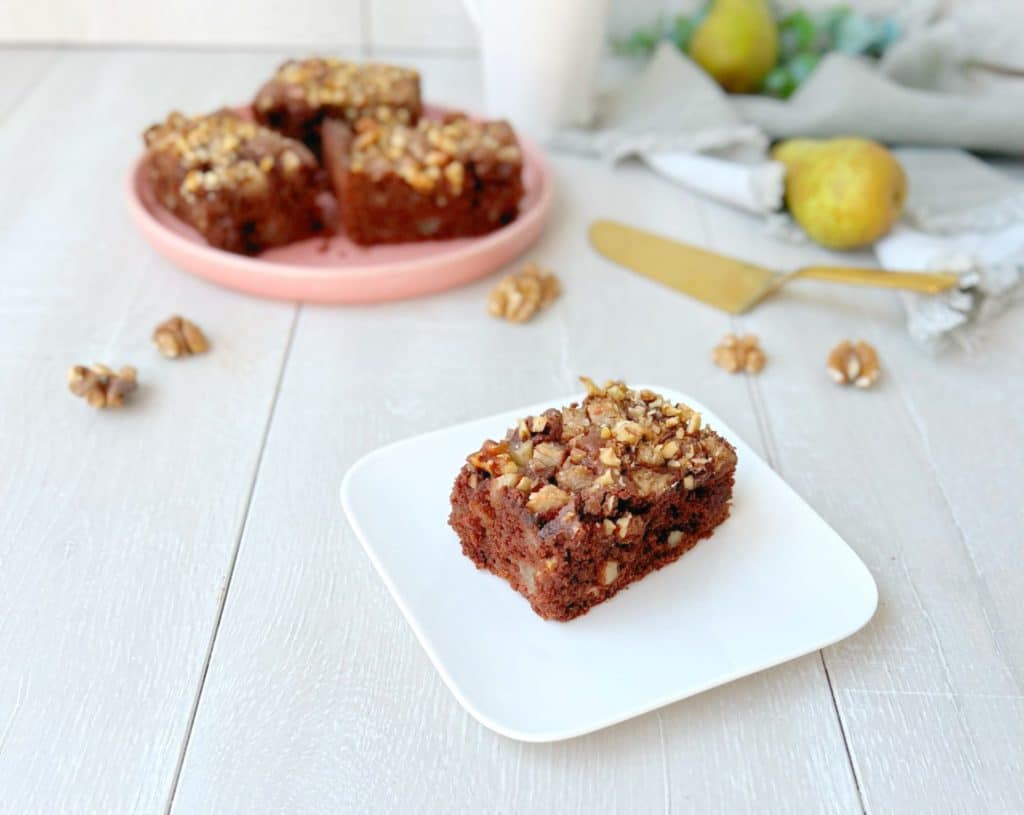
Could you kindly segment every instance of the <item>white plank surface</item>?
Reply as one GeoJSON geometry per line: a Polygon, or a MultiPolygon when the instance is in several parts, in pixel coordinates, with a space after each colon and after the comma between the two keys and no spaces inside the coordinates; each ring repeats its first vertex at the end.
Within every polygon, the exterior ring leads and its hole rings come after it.
{"type": "Polygon", "coordinates": [[[0,124],[4,121],[31,92],[38,85],[39,81],[57,57],[57,53],[49,49],[32,49],[18,50],[0,50],[0,124]]]}
{"type": "MultiPolygon", "coordinates": [[[[814,655],[761,678],[753,678],[599,734],[558,745],[519,745],[488,732],[465,714],[437,678],[340,516],[336,495],[343,470],[361,454],[386,441],[571,391],[580,373],[673,383],[700,393],[757,445],[758,433],[744,379],[723,377],[707,364],[706,341],[729,330],[727,317],[699,308],[682,321],[679,303],[592,256],[583,244],[585,225],[599,213],[634,219],[701,240],[701,215],[693,201],[635,169],[616,174],[587,161],[558,160],[560,201],[549,235],[531,255],[558,270],[568,291],[553,312],[528,327],[497,324],[482,309],[490,281],[426,301],[363,309],[303,308],[230,594],[176,798],[174,812],[323,811],[524,812],[647,811],[670,807],[734,813],[755,807],[855,813],[859,802],[820,659],[814,655]],[[271,755],[286,763],[277,774],[264,772],[271,755]],[[700,354],[679,354],[679,347],[699,347],[700,354]]],[[[472,104],[477,89],[467,83],[463,61],[424,61],[428,85],[453,103],[472,104]]]]}
{"type": "MultiPolygon", "coordinates": [[[[173,107],[193,112],[243,98],[283,54],[0,51],[0,265],[0,382],[10,396],[0,419],[0,683],[0,813],[270,812],[1024,812],[1024,614],[1020,609],[1023,511],[1012,489],[1022,480],[1024,369],[1019,311],[995,323],[981,352],[932,359],[908,343],[893,296],[805,283],[737,322],[638,279],[593,256],[582,237],[590,218],[609,215],[765,262],[795,263],[823,253],[771,242],[751,219],[693,198],[634,167],[611,170],[577,159],[558,158],[559,200],[550,230],[532,256],[560,273],[567,293],[551,311],[527,326],[500,325],[482,312],[489,281],[422,301],[340,310],[266,303],[218,290],[178,273],[146,247],[126,219],[119,183],[143,126],[173,107]],[[860,553],[880,584],[881,609],[866,630],[835,647],[591,736],[553,745],[524,745],[493,735],[461,710],[433,671],[339,513],[336,488],[347,465],[380,443],[567,392],[579,373],[663,382],[695,393],[726,417],[860,553]],[[93,359],[137,364],[146,387],[122,414],[96,414],[64,393],[64,368],[93,359]],[[886,375],[873,393],[840,391],[822,371],[828,345],[844,336],[863,336],[879,346],[886,375]],[[177,363],[162,361],[148,345],[153,324],[178,309],[207,326],[216,346],[209,356],[177,363]],[[759,332],[771,363],[757,380],[726,376],[708,362],[708,349],[731,325],[759,332]]],[[[404,55],[423,68],[430,98],[471,107],[480,95],[473,61],[404,55]]]]}
{"type": "Polygon", "coordinates": [[[857,795],[819,658],[810,656],[763,679],[751,679],[594,736],[554,745],[520,745],[490,733],[463,712],[435,675],[339,514],[336,491],[346,465],[374,446],[414,433],[572,391],[579,372],[688,384],[757,440],[744,381],[714,375],[704,354],[679,356],[675,346],[727,331],[728,319],[703,309],[678,329],[678,303],[671,298],[652,299],[648,286],[621,286],[623,274],[589,255],[581,245],[584,225],[599,212],[644,219],[665,230],[686,223],[695,240],[701,234],[696,210],[669,187],[654,188],[639,170],[616,175],[585,161],[560,160],[561,202],[550,235],[532,255],[560,270],[568,292],[552,313],[528,327],[498,324],[483,312],[489,281],[422,302],[367,309],[303,309],[211,668],[173,810],[351,812],[523,812],[650,811],[672,806],[724,812],[792,806],[808,811],[857,812],[857,795]],[[287,764],[271,776],[263,770],[271,754],[287,764]],[[593,320],[606,311],[608,324],[593,320]]]}
{"type": "MultiPolygon", "coordinates": [[[[933,358],[908,343],[896,298],[881,292],[851,293],[831,286],[810,284],[759,309],[741,322],[761,334],[773,359],[772,373],[756,380],[757,402],[779,472],[860,552],[879,583],[880,605],[874,621],[859,634],[827,650],[825,655],[867,809],[873,812],[1017,812],[1024,809],[1024,692],[1021,682],[1024,646],[1019,599],[1023,586],[1020,564],[1024,511],[1011,494],[1020,471],[1024,426],[1014,414],[1023,401],[1020,319],[1013,314],[993,325],[984,351],[933,358]],[[828,347],[843,337],[863,337],[879,348],[886,374],[872,392],[847,392],[832,385],[823,372],[828,347]]],[[[783,248],[751,229],[747,218],[721,210],[712,220],[712,245],[756,259],[769,255],[797,264],[810,250],[783,248]]]]}
{"type": "Polygon", "coordinates": [[[363,0],[306,0],[284,4],[275,0],[223,0],[214,3],[203,0],[180,0],[164,3],[129,0],[6,0],[0,6],[0,42],[22,42],[106,45],[114,43],[131,45],[148,44],[196,46],[245,46],[278,47],[288,44],[302,47],[321,46],[361,46],[364,39],[363,0]]]}
{"type": "Polygon", "coordinates": [[[149,813],[165,807],[192,711],[224,584],[241,529],[295,309],[229,294],[182,275],[148,249],[128,222],[122,186],[129,159],[138,151],[140,129],[171,104],[207,106],[215,94],[204,81],[210,68],[220,69],[229,85],[236,65],[244,74],[256,67],[222,59],[199,64],[166,55],[63,54],[0,129],[3,187],[0,193],[2,288],[0,296],[0,387],[8,396],[0,416],[0,663],[0,813],[149,813]],[[66,392],[64,372],[71,364],[96,361],[137,365],[142,386],[136,401],[122,412],[97,413],[66,392]],[[148,340],[154,324],[180,309],[208,329],[215,351],[206,357],[174,363],[159,358],[148,340]]]}

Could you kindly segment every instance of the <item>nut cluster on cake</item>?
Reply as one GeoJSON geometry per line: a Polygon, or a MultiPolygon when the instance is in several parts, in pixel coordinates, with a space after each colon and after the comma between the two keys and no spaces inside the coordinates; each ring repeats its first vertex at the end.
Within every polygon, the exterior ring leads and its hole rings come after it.
{"type": "Polygon", "coordinates": [[[231,112],[223,111],[214,114],[191,118],[173,111],[164,122],[150,127],[143,136],[147,148],[176,164],[181,175],[180,194],[188,201],[194,201],[206,192],[243,187],[259,190],[266,186],[268,178],[274,174],[293,176],[303,168],[313,169],[316,165],[315,159],[305,148],[271,130],[262,127],[231,112]]]}
{"type": "Polygon", "coordinates": [[[608,381],[602,388],[584,377],[588,392],[586,402],[521,420],[512,434],[502,442],[489,442],[467,459],[471,465],[495,479],[495,486],[513,486],[527,495],[526,508],[542,517],[557,511],[579,496],[579,512],[590,515],[614,516],[621,499],[650,499],[681,483],[684,489],[693,490],[719,464],[734,457],[731,446],[711,430],[703,427],[700,414],[683,404],[672,404],[649,390],[634,391],[619,381],[608,381]]]}
{"type": "Polygon", "coordinates": [[[302,60],[290,60],[281,65],[269,83],[257,95],[255,107],[257,115],[269,113],[284,100],[301,100],[311,108],[330,106],[350,122],[369,115],[383,122],[395,121],[408,124],[415,121],[420,105],[420,75],[415,70],[378,63],[358,63],[332,58],[314,57],[302,60]]]}
{"type": "Polygon", "coordinates": [[[725,439],[704,425],[700,413],[645,389],[635,390],[616,380],[600,386],[583,377],[588,392],[584,401],[520,419],[501,441],[489,440],[468,456],[452,490],[450,523],[459,536],[464,553],[478,565],[506,579],[545,618],[568,621],[652,571],[673,561],[713,531],[728,515],[736,462],[736,451],[725,439]]]}
{"type": "Polygon", "coordinates": [[[421,119],[416,126],[384,125],[372,120],[362,120],[356,124],[357,135],[353,141],[350,171],[378,178],[393,172],[419,192],[430,192],[443,183],[455,196],[460,195],[465,184],[467,164],[472,163],[478,178],[507,178],[520,172],[522,157],[513,129],[505,122],[481,122],[459,117],[443,121],[421,119]]]}

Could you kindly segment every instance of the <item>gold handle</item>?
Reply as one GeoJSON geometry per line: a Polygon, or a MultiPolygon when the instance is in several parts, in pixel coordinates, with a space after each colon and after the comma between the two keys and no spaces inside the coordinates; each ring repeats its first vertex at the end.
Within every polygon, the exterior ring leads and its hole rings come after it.
{"type": "Polygon", "coordinates": [[[830,266],[810,266],[796,270],[792,276],[859,285],[900,289],[935,294],[954,287],[960,282],[958,275],[948,272],[925,273],[894,271],[866,268],[830,266]]]}

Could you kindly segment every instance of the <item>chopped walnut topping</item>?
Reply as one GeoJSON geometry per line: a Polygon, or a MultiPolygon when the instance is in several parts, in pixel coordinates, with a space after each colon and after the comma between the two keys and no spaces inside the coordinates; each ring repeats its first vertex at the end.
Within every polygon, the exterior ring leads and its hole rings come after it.
{"type": "Polygon", "coordinates": [[[593,485],[595,478],[594,474],[585,466],[578,464],[570,464],[561,468],[556,477],[558,485],[564,489],[574,492],[580,492],[593,485]]]}
{"type": "Polygon", "coordinates": [[[756,335],[750,334],[740,337],[730,333],[725,335],[721,343],[714,348],[712,356],[714,361],[717,365],[730,373],[735,373],[741,370],[751,374],[757,374],[764,368],[766,360],[765,356],[759,345],[759,341],[756,335]]]}
{"type": "Polygon", "coordinates": [[[225,189],[262,192],[270,178],[279,173],[290,175],[304,167],[311,180],[317,168],[316,159],[304,145],[229,111],[191,118],[173,111],[164,123],[153,125],[144,134],[145,145],[151,153],[170,154],[181,168],[182,176],[179,192],[184,199],[190,202],[225,189]]]}
{"type": "Polygon", "coordinates": [[[90,367],[77,365],[69,369],[67,378],[70,391],[77,396],[83,397],[90,406],[97,408],[118,408],[123,406],[126,397],[137,389],[137,372],[133,366],[125,366],[115,372],[104,364],[95,364],[90,367]]]}
{"type": "Polygon", "coordinates": [[[616,422],[612,432],[617,440],[629,444],[634,444],[640,440],[643,436],[643,427],[638,423],[631,420],[624,419],[616,422]]]}
{"type": "Polygon", "coordinates": [[[525,322],[531,318],[539,311],[551,304],[562,292],[557,276],[531,262],[521,269],[517,274],[505,276],[493,290],[488,298],[487,309],[491,315],[515,323],[525,322]]]}
{"type": "Polygon", "coordinates": [[[468,461],[475,467],[488,473],[493,476],[497,476],[509,471],[518,472],[518,467],[509,454],[509,445],[505,442],[486,441],[479,452],[469,455],[468,461]]]}
{"type": "Polygon", "coordinates": [[[614,447],[609,446],[601,449],[599,455],[599,459],[601,463],[609,467],[617,467],[622,463],[615,451],[614,447]]]}
{"type": "Polygon", "coordinates": [[[503,180],[519,176],[522,166],[522,157],[513,129],[506,121],[478,121],[459,116],[442,121],[423,118],[415,125],[385,124],[369,119],[360,119],[355,126],[357,133],[352,145],[350,170],[355,173],[368,174],[375,179],[393,172],[419,192],[428,193],[436,190],[458,197],[466,190],[472,192],[474,179],[503,180]]]}
{"type": "Polygon", "coordinates": [[[196,324],[178,315],[174,315],[157,326],[153,334],[153,340],[162,355],[169,358],[176,358],[205,352],[209,346],[206,337],[196,324]]]}
{"type": "Polygon", "coordinates": [[[605,585],[609,585],[617,579],[619,572],[619,564],[615,561],[610,560],[605,562],[601,574],[601,582],[605,585]]]}
{"type": "Polygon", "coordinates": [[[643,523],[635,508],[652,502],[670,490],[695,490],[734,465],[735,453],[726,441],[704,425],[698,413],[685,405],[669,403],[653,394],[636,392],[622,382],[610,381],[601,386],[584,378],[589,395],[581,402],[545,414],[543,425],[530,416],[517,423],[502,442],[489,441],[468,459],[476,474],[500,480],[509,487],[532,485],[526,503],[528,510],[551,518],[555,510],[572,510],[585,517],[605,519],[614,526],[620,539],[637,531],[629,525],[643,523]]]}
{"type": "Polygon", "coordinates": [[[840,384],[852,384],[859,388],[869,388],[876,382],[880,374],[880,362],[876,351],[873,346],[862,340],[852,343],[845,339],[830,351],[827,361],[827,371],[834,381],[840,384]]]}
{"type": "Polygon", "coordinates": [[[533,456],[534,463],[541,468],[555,468],[560,467],[566,456],[566,450],[562,445],[549,442],[541,442],[534,447],[533,456]]]}
{"type": "Polygon", "coordinates": [[[677,546],[682,542],[683,536],[683,532],[680,530],[672,530],[667,537],[666,542],[669,547],[673,548],[677,546]]]}
{"type": "Polygon", "coordinates": [[[531,494],[527,502],[527,509],[537,514],[544,514],[559,509],[570,501],[570,495],[556,486],[548,484],[531,494]]]}
{"type": "Polygon", "coordinates": [[[415,70],[377,63],[360,64],[332,58],[313,57],[301,60],[290,60],[282,64],[269,84],[260,91],[255,103],[258,112],[266,112],[283,103],[285,99],[298,99],[313,107],[326,106],[335,109],[351,122],[362,116],[373,116],[381,122],[388,122],[396,119],[410,122],[410,110],[418,110],[420,103],[419,74],[415,70]]]}

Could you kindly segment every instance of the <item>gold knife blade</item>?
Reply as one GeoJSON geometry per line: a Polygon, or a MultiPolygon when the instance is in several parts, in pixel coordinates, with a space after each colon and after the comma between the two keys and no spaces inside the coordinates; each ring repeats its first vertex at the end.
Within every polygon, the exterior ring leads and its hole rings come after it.
{"type": "Polygon", "coordinates": [[[779,273],[772,270],[693,246],[610,220],[597,220],[590,226],[589,241],[599,253],[627,268],[712,306],[731,313],[742,313],[770,288],[779,273]]]}

